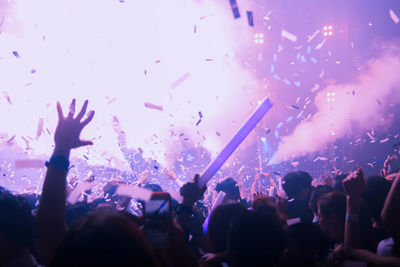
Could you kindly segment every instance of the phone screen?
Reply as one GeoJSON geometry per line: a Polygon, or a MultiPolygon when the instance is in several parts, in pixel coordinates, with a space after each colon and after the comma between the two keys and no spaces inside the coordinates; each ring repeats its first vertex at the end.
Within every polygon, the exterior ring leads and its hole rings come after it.
{"type": "Polygon", "coordinates": [[[145,203],[145,232],[149,241],[153,247],[158,248],[164,248],[168,247],[169,241],[169,229],[171,221],[171,214],[170,199],[169,197],[165,199],[153,199],[145,203]]]}

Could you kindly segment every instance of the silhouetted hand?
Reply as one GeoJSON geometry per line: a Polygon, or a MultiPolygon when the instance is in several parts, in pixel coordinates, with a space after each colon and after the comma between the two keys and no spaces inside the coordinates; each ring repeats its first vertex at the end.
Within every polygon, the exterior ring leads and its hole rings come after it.
{"type": "Polygon", "coordinates": [[[396,154],[391,155],[393,156],[388,156],[384,163],[384,168],[386,168],[390,165],[395,161],[398,159],[398,155],[396,154]]]}
{"type": "Polygon", "coordinates": [[[55,153],[59,152],[62,153],[69,153],[70,149],[77,148],[82,146],[93,145],[92,141],[80,140],[80,135],[82,130],[92,119],[94,115],[94,111],[90,111],[87,115],[87,118],[81,121],[85,114],[87,109],[88,101],[86,100],[77,116],[74,118],[76,100],[73,99],[70,106],[70,110],[66,118],[63,114],[61,106],[59,102],[57,104],[58,117],[59,119],[54,138],[55,142],[55,153]]]}
{"type": "Polygon", "coordinates": [[[364,175],[361,168],[356,171],[355,171],[350,174],[343,180],[343,184],[344,190],[347,196],[351,198],[357,199],[361,198],[361,195],[364,188],[365,182],[364,175]]]}
{"type": "Polygon", "coordinates": [[[189,182],[184,185],[180,188],[180,193],[183,198],[183,204],[189,207],[192,207],[194,203],[198,201],[203,195],[207,188],[208,187],[204,186],[201,188],[199,188],[198,182],[200,175],[196,174],[193,182],[189,182]]]}

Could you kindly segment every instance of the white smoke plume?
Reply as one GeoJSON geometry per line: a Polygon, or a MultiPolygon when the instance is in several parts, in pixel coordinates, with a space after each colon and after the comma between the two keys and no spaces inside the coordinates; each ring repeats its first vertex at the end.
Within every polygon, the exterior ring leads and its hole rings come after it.
{"type": "Polygon", "coordinates": [[[301,123],[297,126],[291,135],[283,137],[282,142],[277,151],[270,162],[271,165],[286,160],[311,152],[320,150],[327,144],[345,136],[346,134],[357,133],[376,127],[387,126],[392,123],[390,119],[385,112],[390,104],[396,104],[400,103],[400,46],[392,44],[384,47],[379,56],[366,62],[363,73],[358,75],[354,82],[346,84],[335,84],[329,86],[317,94],[315,98],[314,103],[318,110],[316,114],[308,120],[301,123]]]}

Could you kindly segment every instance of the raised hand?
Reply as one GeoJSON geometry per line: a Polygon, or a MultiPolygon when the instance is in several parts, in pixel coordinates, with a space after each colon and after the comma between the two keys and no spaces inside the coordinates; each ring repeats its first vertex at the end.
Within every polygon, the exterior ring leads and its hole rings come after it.
{"type": "Polygon", "coordinates": [[[70,106],[70,110],[66,118],[63,114],[61,106],[59,102],[57,104],[58,117],[59,119],[54,138],[55,142],[55,153],[68,154],[71,149],[94,144],[90,141],[80,140],[80,135],[83,128],[92,120],[94,115],[94,111],[90,111],[87,115],[87,117],[82,121],[87,109],[88,104],[88,100],[85,101],[78,115],[74,118],[76,100],[73,99],[70,106]]]}
{"type": "Polygon", "coordinates": [[[207,188],[208,187],[204,186],[200,189],[198,182],[199,178],[199,174],[196,174],[193,182],[189,182],[183,185],[180,189],[180,194],[182,195],[183,199],[183,204],[189,207],[192,207],[194,203],[198,201],[203,195],[207,188]]]}
{"type": "Polygon", "coordinates": [[[343,181],[343,184],[344,190],[347,196],[351,198],[357,199],[361,198],[361,195],[364,188],[365,182],[364,175],[361,168],[348,175],[343,181]]]}

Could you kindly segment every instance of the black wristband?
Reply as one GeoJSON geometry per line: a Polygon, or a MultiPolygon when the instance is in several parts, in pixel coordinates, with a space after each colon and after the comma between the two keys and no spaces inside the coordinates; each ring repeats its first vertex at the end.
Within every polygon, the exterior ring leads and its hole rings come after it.
{"type": "Polygon", "coordinates": [[[64,156],[60,155],[53,155],[50,159],[50,160],[45,162],[46,167],[51,166],[55,168],[62,169],[68,171],[69,167],[70,164],[68,159],[64,156]]]}

